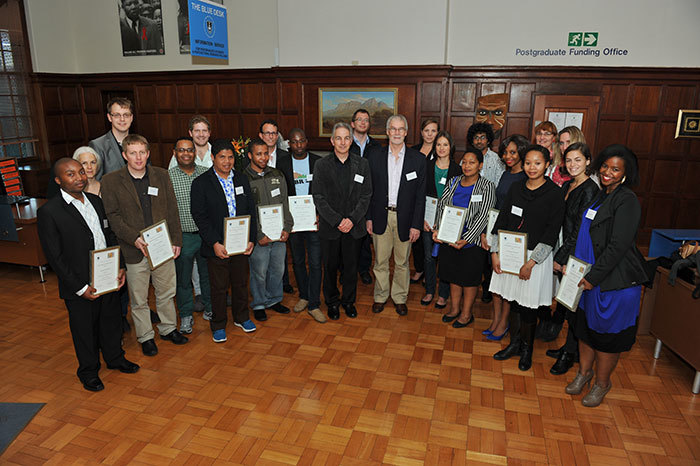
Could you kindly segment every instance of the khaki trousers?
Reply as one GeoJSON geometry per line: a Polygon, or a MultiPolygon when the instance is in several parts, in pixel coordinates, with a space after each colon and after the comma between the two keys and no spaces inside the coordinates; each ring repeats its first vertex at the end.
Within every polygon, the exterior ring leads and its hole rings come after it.
{"type": "Polygon", "coordinates": [[[373,240],[375,255],[374,273],[375,277],[374,302],[383,303],[387,301],[390,295],[395,304],[406,304],[410,282],[409,260],[411,247],[410,241],[403,242],[399,238],[397,224],[397,214],[393,211],[387,211],[387,227],[383,235],[373,234],[373,240]],[[394,260],[394,275],[390,290],[389,285],[390,274],[389,269],[389,260],[393,249],[394,260]]]}
{"type": "Polygon", "coordinates": [[[161,321],[157,326],[160,335],[167,335],[176,329],[177,320],[174,299],[176,292],[176,273],[174,260],[170,260],[151,272],[148,260],[144,257],[139,263],[127,264],[126,274],[132,317],[138,342],[142,343],[154,338],[154,332],[150,317],[150,311],[148,303],[149,284],[152,279],[155,292],[157,313],[161,321]]]}

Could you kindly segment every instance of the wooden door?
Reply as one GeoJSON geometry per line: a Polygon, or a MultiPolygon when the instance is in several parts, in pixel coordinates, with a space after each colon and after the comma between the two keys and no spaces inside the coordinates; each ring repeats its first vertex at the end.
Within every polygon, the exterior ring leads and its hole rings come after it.
{"type": "MultiPolygon", "coordinates": [[[[597,153],[596,140],[596,128],[600,105],[600,96],[542,95],[535,96],[535,101],[531,139],[534,140],[534,128],[542,121],[547,121],[553,116],[560,117],[555,119],[562,121],[561,114],[569,114],[569,119],[578,122],[574,125],[579,127],[584,134],[587,143],[592,153],[597,153]]],[[[557,125],[558,130],[564,129],[563,123],[561,128],[557,125]]]]}

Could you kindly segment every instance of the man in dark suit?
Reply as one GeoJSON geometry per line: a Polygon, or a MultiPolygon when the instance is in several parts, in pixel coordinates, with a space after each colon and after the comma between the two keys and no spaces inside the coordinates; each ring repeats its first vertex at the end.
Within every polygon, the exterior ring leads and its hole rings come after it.
{"type": "Polygon", "coordinates": [[[162,33],[157,22],[142,15],[141,14],[140,0],[122,0],[122,7],[126,18],[120,18],[120,24],[123,52],[136,52],[136,54],[146,54],[147,51],[151,54],[162,54],[163,48],[163,42],[162,33]]]}
{"type": "MultiPolygon", "coordinates": [[[[320,297],[322,272],[320,239],[317,231],[299,231],[291,234],[288,242],[291,250],[294,271],[300,298],[294,307],[294,312],[300,312],[307,308],[310,315],[317,321],[323,323],[327,319],[320,309],[320,297]],[[308,269],[305,261],[308,254],[308,269]]],[[[304,131],[298,127],[289,131],[289,142],[292,155],[292,168],[294,180],[289,196],[306,195],[312,194],[311,188],[315,164],[321,157],[306,150],[308,142],[304,131]]]]}
{"type": "Polygon", "coordinates": [[[101,180],[103,175],[120,169],[125,166],[125,162],[122,156],[122,149],[121,144],[124,138],[129,134],[129,130],[133,120],[133,104],[129,99],[120,97],[110,99],[107,105],[107,117],[111,124],[111,129],[103,135],[89,142],[89,146],[92,148],[100,155],[101,159],[96,177],[97,180],[101,180]]]}
{"type": "Polygon", "coordinates": [[[372,193],[372,181],[368,161],[356,154],[348,152],[352,141],[351,129],[347,123],[334,124],[331,140],[334,151],[316,163],[313,184],[313,196],[319,218],[319,235],[321,239],[322,257],[324,267],[323,290],[329,318],[336,321],[339,317],[339,305],[343,307],[347,316],[353,318],[358,315],[355,306],[357,275],[357,262],[360,240],[366,235],[365,217],[372,193]],[[342,297],[337,287],[337,278],[342,258],[343,269],[341,275],[342,297]]]}
{"type": "Polygon", "coordinates": [[[206,259],[210,278],[212,310],[213,314],[210,323],[214,342],[226,342],[226,330],[227,318],[226,293],[230,287],[234,324],[245,332],[254,332],[257,326],[249,319],[248,296],[249,257],[255,244],[249,240],[248,247],[244,254],[229,256],[224,246],[224,219],[229,217],[250,215],[249,238],[253,238],[257,231],[257,213],[248,178],[244,174],[234,171],[235,149],[229,140],[219,139],[212,142],[213,166],[193,181],[191,191],[191,213],[202,240],[201,255],[206,259]]]}
{"type": "Polygon", "coordinates": [[[406,118],[402,115],[394,115],[387,120],[388,146],[372,150],[368,156],[372,175],[373,193],[367,217],[367,232],[372,234],[375,253],[375,283],[373,312],[378,313],[382,311],[390,293],[397,312],[401,316],[408,314],[406,304],[410,280],[409,264],[410,245],[418,239],[423,226],[425,205],[426,167],[425,157],[419,152],[406,146],[405,139],[408,128],[406,118]],[[389,287],[389,259],[393,250],[395,264],[393,282],[389,287]]]}
{"type": "MultiPolygon", "coordinates": [[[[105,388],[98,376],[100,365],[99,353],[101,349],[108,368],[131,374],[139,370],[139,366],[125,359],[121,344],[121,320],[119,300],[116,291],[96,296],[97,290],[90,285],[90,251],[118,245],[117,241],[109,226],[101,199],[94,195],[82,192],[88,181],[83,168],[76,160],[62,157],[55,164],[56,181],[60,186],[60,194],[54,197],[38,210],[38,227],[39,237],[47,260],[58,276],[60,297],[64,300],[69,316],[69,324],[79,366],[77,374],[85,389],[91,391],[99,391],[105,388]]],[[[121,268],[118,276],[120,289],[124,283],[125,271],[121,268]]]]}

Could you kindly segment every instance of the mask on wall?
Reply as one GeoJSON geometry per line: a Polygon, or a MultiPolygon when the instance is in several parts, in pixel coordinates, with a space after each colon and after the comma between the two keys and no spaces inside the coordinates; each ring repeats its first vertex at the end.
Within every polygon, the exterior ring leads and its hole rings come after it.
{"type": "Polygon", "coordinates": [[[505,124],[506,116],[508,109],[508,94],[505,93],[501,94],[495,94],[478,97],[477,111],[475,117],[475,122],[480,123],[486,123],[490,124],[494,132],[496,139],[500,138],[502,130],[505,124]]]}

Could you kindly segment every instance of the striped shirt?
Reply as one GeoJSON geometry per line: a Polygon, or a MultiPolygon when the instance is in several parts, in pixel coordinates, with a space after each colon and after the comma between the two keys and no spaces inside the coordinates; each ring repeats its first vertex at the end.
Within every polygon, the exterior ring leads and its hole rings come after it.
{"type": "Polygon", "coordinates": [[[178,208],[182,231],[189,233],[196,233],[198,229],[192,217],[190,207],[191,206],[190,197],[191,188],[193,180],[208,170],[204,167],[199,165],[195,165],[194,171],[191,176],[186,173],[178,166],[169,169],[168,171],[174,190],[178,208]]]}

